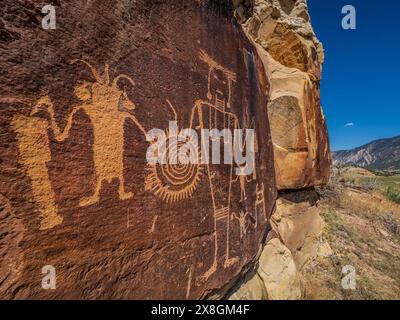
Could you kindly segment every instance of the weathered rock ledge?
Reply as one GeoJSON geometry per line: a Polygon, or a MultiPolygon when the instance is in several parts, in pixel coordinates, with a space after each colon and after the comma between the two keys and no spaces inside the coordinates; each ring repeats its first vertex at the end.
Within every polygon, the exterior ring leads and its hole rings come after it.
{"type": "Polygon", "coordinates": [[[300,189],[325,184],[329,179],[331,156],[326,125],[320,102],[320,83],[324,58],[324,51],[322,45],[315,36],[308,13],[306,0],[236,0],[236,14],[248,36],[255,44],[263,63],[270,85],[268,112],[274,151],[277,186],[279,190],[300,189]]]}

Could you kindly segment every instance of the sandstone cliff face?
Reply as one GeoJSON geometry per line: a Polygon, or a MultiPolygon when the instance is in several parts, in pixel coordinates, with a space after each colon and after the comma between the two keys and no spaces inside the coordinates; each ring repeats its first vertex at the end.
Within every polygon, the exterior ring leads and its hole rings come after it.
{"type": "Polygon", "coordinates": [[[267,242],[254,269],[244,277],[230,293],[229,298],[233,300],[250,300],[255,299],[288,300],[304,298],[308,280],[310,276],[309,269],[313,269],[313,265],[319,259],[332,258],[333,252],[326,238],[324,221],[320,215],[319,196],[313,189],[303,191],[294,191],[281,195],[276,204],[276,209],[270,220],[272,228],[268,235],[267,242]]]}
{"type": "Polygon", "coordinates": [[[29,1],[6,1],[1,9],[0,40],[0,146],[1,150],[0,173],[0,298],[79,298],[192,299],[222,296],[240,276],[260,257],[256,278],[251,278],[250,284],[256,290],[246,293],[252,298],[300,298],[298,271],[305,255],[297,255],[293,251],[306,238],[305,254],[314,250],[310,239],[319,236],[319,224],[309,233],[299,230],[316,216],[310,213],[294,218],[292,204],[279,205],[272,221],[273,230],[268,236],[271,241],[263,248],[268,232],[278,189],[297,189],[324,183],[328,177],[330,155],[325,124],[319,101],[319,84],[323,51],[312,31],[304,1],[234,1],[237,20],[233,18],[234,10],[231,0],[156,1],[71,1],[57,5],[57,30],[41,29],[41,7],[29,1]],[[146,138],[146,132],[156,128],[166,133],[167,148],[178,148],[178,142],[170,137],[187,128],[199,133],[203,129],[255,129],[255,171],[247,176],[235,176],[236,165],[177,164],[151,165],[146,161],[147,150],[157,141],[146,138]],[[55,266],[57,285],[56,290],[44,290],[41,285],[42,268],[47,265],[55,266]],[[291,230],[286,227],[286,223],[296,224],[291,230]],[[278,279],[284,273],[284,282],[278,279]]]}
{"type": "Polygon", "coordinates": [[[325,119],[321,108],[319,86],[324,55],[323,47],[314,34],[308,13],[307,5],[305,0],[265,0],[243,1],[237,0],[236,5],[236,15],[249,36],[255,43],[264,65],[267,76],[271,84],[269,105],[268,112],[274,148],[276,176],[279,190],[292,189],[299,189],[324,184],[328,181],[331,158],[325,119]]]}
{"type": "MultiPolygon", "coordinates": [[[[57,30],[41,29],[41,8],[37,2],[7,0],[2,6],[0,69],[1,173],[0,251],[1,259],[0,298],[101,298],[172,299],[201,298],[228,285],[257,254],[267,231],[267,224],[276,196],[272,147],[267,115],[269,84],[258,54],[232,16],[231,4],[223,1],[85,1],[77,0],[60,3],[57,7],[57,30]],[[153,141],[146,141],[146,133],[154,127],[169,133],[180,133],[182,129],[254,129],[256,133],[255,168],[251,175],[238,177],[235,173],[236,165],[168,164],[148,165],[145,154],[153,141]],[[57,278],[56,290],[44,290],[41,285],[42,268],[47,265],[54,266],[57,278]],[[171,128],[169,121],[177,121],[171,128]]],[[[168,148],[176,148],[176,143],[168,134],[168,148]]]]}
{"type": "Polygon", "coordinates": [[[271,85],[269,95],[268,113],[274,152],[274,159],[278,191],[282,191],[276,203],[276,209],[270,220],[272,230],[268,236],[269,240],[263,250],[254,271],[248,274],[231,293],[230,299],[298,299],[302,297],[301,272],[306,265],[318,256],[332,254],[329,245],[323,238],[324,224],[317,207],[318,195],[312,190],[300,190],[327,183],[329,177],[331,158],[326,125],[320,103],[319,85],[324,57],[323,47],[314,34],[305,0],[235,0],[236,15],[248,37],[255,45],[264,65],[265,71],[271,85]]]}

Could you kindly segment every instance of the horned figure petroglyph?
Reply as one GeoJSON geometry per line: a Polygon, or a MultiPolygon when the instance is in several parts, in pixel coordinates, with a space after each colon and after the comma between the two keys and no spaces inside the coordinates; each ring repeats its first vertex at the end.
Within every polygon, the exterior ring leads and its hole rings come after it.
{"type": "MultiPolygon", "coordinates": [[[[211,100],[213,96],[211,92],[211,80],[213,72],[217,71],[221,71],[224,75],[226,79],[228,82],[228,100],[226,106],[231,109],[231,105],[232,83],[236,81],[236,74],[233,72],[225,68],[208,55],[205,51],[201,50],[200,51],[200,58],[203,62],[207,63],[209,68],[208,77],[208,88],[207,97],[210,101],[211,100]]],[[[225,84],[226,82],[224,79],[223,83],[225,84]]],[[[217,102],[218,104],[218,99],[217,102]]]]}
{"type": "Polygon", "coordinates": [[[110,65],[106,64],[104,72],[101,76],[90,64],[83,60],[76,59],[71,62],[72,64],[80,62],[86,65],[91,71],[96,81],[92,83],[85,82],[75,87],[75,94],[83,103],[73,109],[67,120],[64,130],[60,129],[55,120],[53,104],[48,95],[41,98],[35,106],[35,110],[45,107],[50,116],[50,126],[54,133],[57,140],[61,141],[65,140],[68,136],[73,123],[73,117],[79,110],[83,110],[89,117],[93,126],[94,138],[93,151],[96,176],[95,190],[91,196],[81,199],[79,205],[84,206],[92,205],[98,202],[102,184],[106,181],[110,183],[113,179],[119,179],[119,200],[126,200],[132,197],[134,193],[125,191],[124,169],[123,160],[124,134],[124,124],[126,119],[131,119],[145,136],[146,131],[134,115],[129,112],[135,109],[135,104],[129,100],[126,92],[118,89],[118,81],[122,79],[126,80],[133,86],[135,85],[134,81],[128,76],[123,74],[117,75],[111,83],[108,69],[110,65]]]}
{"type": "MultiPolygon", "coordinates": [[[[45,150],[35,157],[40,160],[40,165],[30,169],[31,176],[40,175],[45,178],[32,181],[36,188],[36,199],[42,207],[42,228],[50,228],[61,223],[62,219],[57,213],[57,207],[45,163],[51,159],[49,144],[47,138],[47,131],[52,130],[57,141],[63,141],[67,139],[73,125],[74,117],[81,110],[90,118],[94,135],[93,151],[95,172],[96,176],[94,190],[91,196],[82,198],[79,203],[80,207],[92,205],[98,202],[103,183],[118,179],[119,183],[118,195],[120,200],[130,199],[134,193],[126,191],[124,176],[124,124],[127,119],[132,120],[142,134],[147,138],[147,132],[132,112],[135,108],[135,103],[129,100],[127,93],[118,87],[119,80],[124,79],[131,85],[135,86],[134,82],[128,75],[120,74],[110,81],[109,65],[105,65],[104,72],[100,75],[97,70],[86,61],[77,59],[70,63],[82,63],[88,67],[95,79],[94,83],[85,82],[75,86],[75,94],[82,103],[74,108],[68,117],[63,130],[56,123],[53,103],[48,95],[43,96],[36,104],[29,119],[21,119],[22,123],[28,123],[30,119],[39,119],[41,129],[38,131],[45,150]],[[49,116],[47,120],[34,117],[41,110],[46,110],[49,116]],[[40,181],[50,182],[40,186],[40,181]]],[[[230,240],[234,218],[239,221],[240,239],[247,234],[247,218],[252,217],[248,212],[241,212],[237,215],[232,213],[232,188],[234,183],[239,180],[241,193],[240,202],[247,200],[246,184],[257,179],[254,171],[252,180],[243,174],[233,179],[234,168],[233,163],[220,166],[208,163],[199,164],[195,163],[183,164],[161,164],[149,165],[145,183],[145,190],[152,192],[164,201],[170,203],[192,197],[204,173],[209,186],[213,215],[213,236],[214,250],[213,261],[208,269],[196,281],[207,281],[217,270],[219,259],[223,257],[223,268],[229,268],[239,262],[239,257],[231,255],[230,240]],[[222,240],[224,248],[220,250],[222,240]]],[[[209,68],[206,99],[197,99],[193,106],[188,128],[195,130],[210,129],[240,129],[240,122],[236,114],[226,109],[231,109],[232,83],[236,81],[236,74],[219,64],[202,50],[199,57],[209,68]],[[211,84],[213,77],[220,84],[227,85],[228,88],[213,88],[211,84]],[[214,72],[222,75],[223,79],[217,79],[214,72]],[[226,98],[223,89],[227,90],[228,98],[226,98]]],[[[255,205],[255,219],[258,219],[257,209],[262,209],[265,216],[265,205],[263,195],[263,185],[257,185],[257,199],[255,205]]],[[[175,109],[168,99],[168,106],[172,109],[176,122],[178,117],[175,109]]],[[[179,148],[178,141],[174,144],[168,144],[170,148],[179,148]]],[[[21,140],[20,145],[21,150],[29,143],[21,140]]],[[[151,234],[155,229],[156,217],[152,224],[151,234]]],[[[18,130],[21,126],[16,119],[15,126],[18,130]]],[[[202,150],[209,150],[209,146],[202,145],[202,150]]],[[[29,164],[30,159],[24,161],[29,164]]],[[[253,227],[257,227],[257,221],[253,227]]]]}
{"type": "MultiPolygon", "coordinates": [[[[221,236],[221,232],[225,233],[226,237],[224,255],[224,268],[228,268],[238,262],[239,258],[230,256],[230,236],[231,228],[230,224],[232,188],[234,166],[231,164],[217,166],[209,163],[205,165],[211,194],[211,199],[213,211],[213,232],[214,252],[213,261],[210,268],[200,278],[201,281],[205,281],[214,274],[217,269],[220,252],[219,241],[221,236]]],[[[197,100],[192,112],[191,127],[195,127],[199,129],[216,129],[221,130],[223,125],[230,129],[238,129],[240,126],[239,120],[235,114],[227,111],[218,104],[203,100],[197,100]]],[[[208,150],[208,146],[203,146],[201,150],[208,150]]]]}

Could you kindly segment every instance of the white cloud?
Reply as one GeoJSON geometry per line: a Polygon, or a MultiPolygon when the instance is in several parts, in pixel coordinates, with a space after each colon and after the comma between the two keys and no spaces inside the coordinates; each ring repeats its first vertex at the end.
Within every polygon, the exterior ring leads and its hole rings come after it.
{"type": "Polygon", "coordinates": [[[350,123],[347,123],[343,126],[346,127],[353,127],[354,125],[354,123],[352,122],[348,122],[350,123]]]}

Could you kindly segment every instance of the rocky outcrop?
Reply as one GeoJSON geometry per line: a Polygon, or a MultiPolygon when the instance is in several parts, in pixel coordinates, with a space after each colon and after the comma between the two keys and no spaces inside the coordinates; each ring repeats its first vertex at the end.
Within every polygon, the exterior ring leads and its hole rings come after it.
{"type": "Polygon", "coordinates": [[[311,259],[315,257],[322,241],[322,236],[324,228],[324,220],[319,216],[319,211],[316,205],[318,196],[314,191],[304,191],[299,193],[283,194],[277,201],[276,210],[271,219],[271,223],[273,230],[277,233],[284,244],[292,253],[296,265],[299,270],[311,259]]]}
{"type": "MultiPolygon", "coordinates": [[[[0,142],[2,158],[0,164],[0,188],[1,198],[0,229],[2,233],[0,253],[1,257],[0,298],[105,298],[168,299],[203,298],[227,286],[256,257],[267,231],[267,223],[276,198],[273,157],[267,111],[269,86],[261,59],[239,24],[232,20],[233,11],[229,1],[136,1],[60,2],[56,9],[56,30],[42,30],[40,2],[7,0],[2,5],[0,49],[8,53],[0,55],[1,76],[0,81],[0,142]],[[183,145],[173,138],[185,128],[198,133],[203,129],[255,129],[257,143],[247,145],[255,154],[255,169],[248,175],[236,175],[237,164],[148,163],[145,156],[169,155],[166,150],[150,147],[161,141],[170,151],[183,145]],[[48,265],[55,267],[56,287],[53,291],[41,288],[42,268],[48,265]],[[146,133],[156,128],[166,135],[147,140],[146,133]]],[[[193,148],[193,154],[198,155],[198,148],[193,148]]]]}
{"type": "Polygon", "coordinates": [[[267,242],[262,252],[258,262],[258,266],[255,273],[246,278],[240,286],[229,298],[233,300],[261,300],[265,299],[274,300],[295,300],[301,298],[301,291],[299,274],[291,252],[278,238],[274,238],[267,242]]]}
{"type": "Polygon", "coordinates": [[[313,190],[293,191],[289,193],[281,193],[278,199],[275,212],[271,217],[272,230],[269,234],[267,242],[254,269],[256,271],[241,279],[229,297],[234,300],[244,299],[248,300],[259,299],[282,300],[299,299],[303,297],[303,292],[306,285],[304,275],[308,276],[307,270],[317,259],[331,257],[333,253],[331,248],[325,237],[325,223],[320,215],[319,200],[319,195],[313,190]],[[265,294],[260,298],[261,293],[265,294]]]}
{"type": "Polygon", "coordinates": [[[264,283],[269,299],[274,300],[293,300],[301,298],[300,283],[297,271],[291,252],[281,243],[279,239],[275,238],[268,242],[264,249],[259,261],[259,270],[258,272],[264,283]]]}
{"type": "Polygon", "coordinates": [[[246,275],[246,277],[243,282],[239,287],[234,289],[232,294],[228,296],[229,300],[268,300],[268,295],[266,291],[265,285],[262,279],[258,273],[253,272],[246,275]]]}
{"type": "Polygon", "coordinates": [[[261,0],[247,1],[235,0],[237,17],[250,40],[254,43],[263,62],[266,74],[271,85],[269,95],[268,113],[274,149],[274,157],[277,185],[280,192],[275,211],[271,218],[272,232],[259,260],[254,273],[243,279],[231,295],[231,299],[248,299],[259,298],[264,291],[263,299],[301,299],[301,270],[318,256],[331,254],[331,249],[323,237],[324,223],[318,211],[318,196],[314,190],[301,190],[327,183],[329,178],[331,159],[326,125],[320,102],[319,86],[324,58],[323,48],[313,32],[305,0],[261,0]]]}
{"type": "Polygon", "coordinates": [[[301,271],[306,264],[314,260],[317,256],[321,257],[330,256],[332,253],[329,244],[326,240],[324,234],[326,226],[321,214],[321,209],[319,205],[320,199],[320,195],[314,190],[306,190],[304,191],[298,191],[287,193],[282,193],[279,197],[277,201],[276,211],[271,218],[271,223],[273,230],[277,233],[284,244],[292,253],[298,270],[301,271]]]}
{"type": "Polygon", "coordinates": [[[236,1],[236,15],[241,23],[249,38],[253,40],[263,61],[267,76],[271,84],[270,93],[270,102],[268,110],[272,138],[274,146],[276,177],[279,190],[292,189],[299,189],[324,184],[328,181],[331,159],[326,126],[320,103],[319,83],[321,79],[321,73],[324,56],[323,48],[313,32],[305,0],[261,0],[247,1],[236,1]]]}

